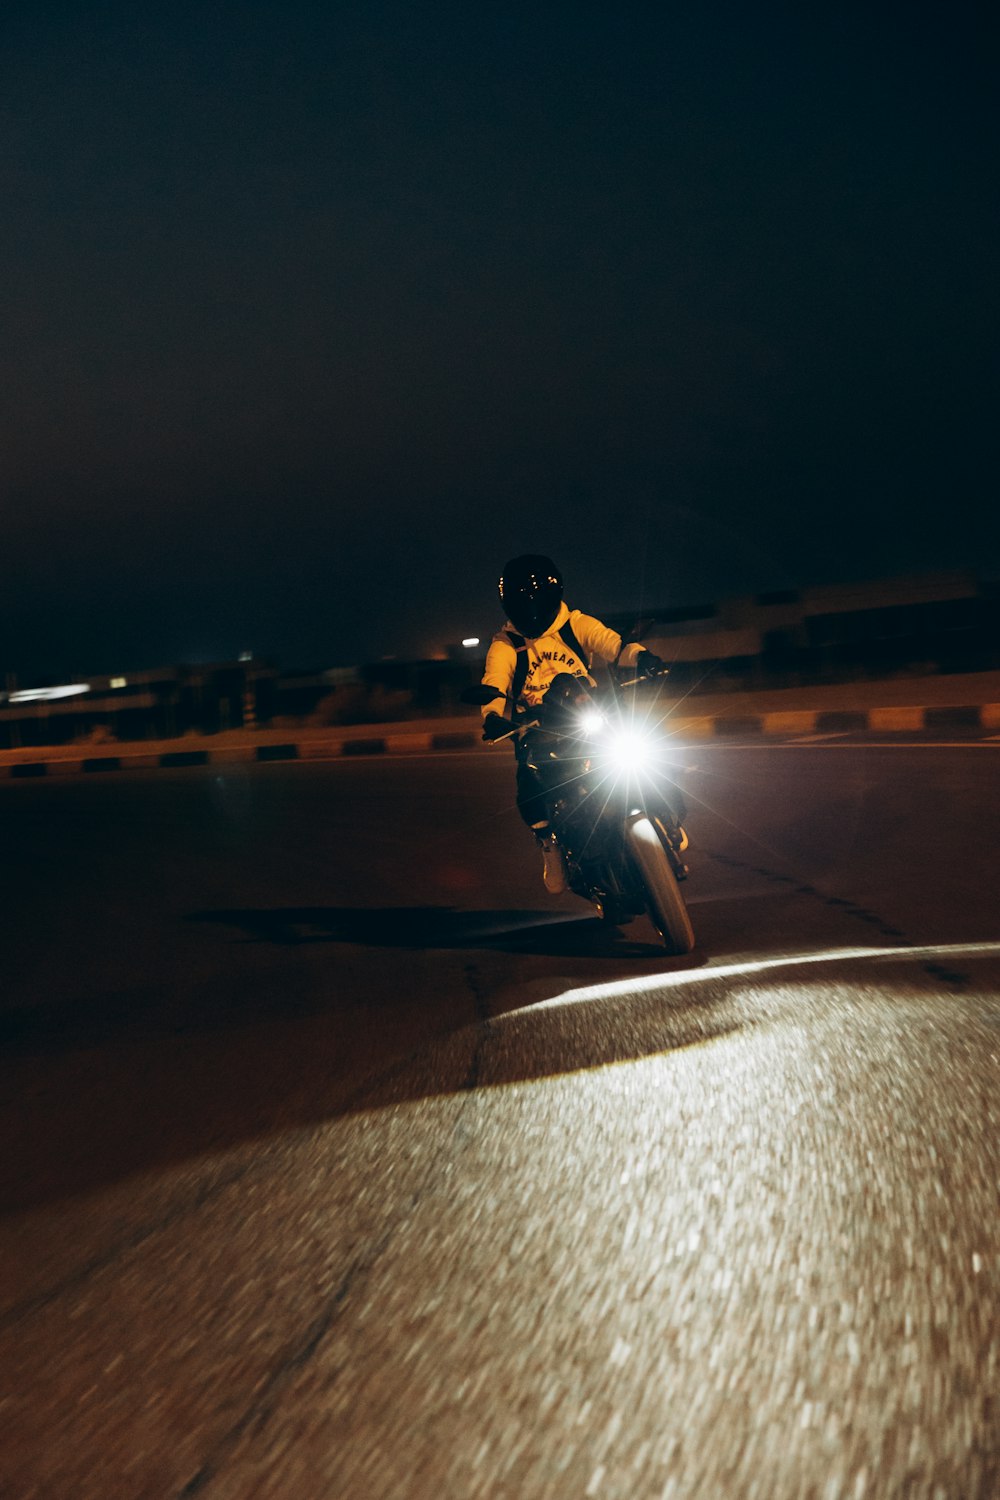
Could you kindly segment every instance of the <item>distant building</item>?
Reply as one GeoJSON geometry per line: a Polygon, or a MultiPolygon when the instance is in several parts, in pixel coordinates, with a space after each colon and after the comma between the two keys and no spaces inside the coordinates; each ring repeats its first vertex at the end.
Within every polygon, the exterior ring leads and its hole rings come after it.
{"type": "MultiPolygon", "coordinates": [[[[941,572],[851,584],[773,591],[717,602],[606,615],[605,619],[627,638],[640,640],[671,664],[671,686],[686,693],[763,686],[781,686],[912,673],[1000,670],[1000,587],[964,572],[941,572]]],[[[47,687],[18,687],[10,677],[0,697],[0,748],[104,739],[139,740],[221,732],[247,725],[355,722],[456,711],[463,687],[481,675],[487,642],[469,639],[432,660],[387,660],[355,668],[281,672],[271,664],[252,660],[159,668],[47,687]]]]}
{"type": "Polygon", "coordinates": [[[646,611],[639,620],[621,613],[609,622],[626,634],[641,640],[673,665],[673,676],[679,684],[717,689],[722,680],[820,680],[859,675],[874,677],[918,670],[951,672],[1000,669],[1000,589],[966,572],[945,571],[858,583],[772,591],[709,604],[646,611]]]}

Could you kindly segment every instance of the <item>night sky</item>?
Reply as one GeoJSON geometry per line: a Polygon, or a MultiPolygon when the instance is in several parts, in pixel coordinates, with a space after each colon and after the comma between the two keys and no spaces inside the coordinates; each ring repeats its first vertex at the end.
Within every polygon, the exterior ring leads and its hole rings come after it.
{"type": "Polygon", "coordinates": [[[1000,574],[997,504],[996,55],[987,5],[969,5],[485,4],[23,4],[12,1],[0,22],[1,222],[0,670],[60,676],[255,653],[284,665],[326,666],[423,653],[499,624],[495,575],[511,553],[547,550],[564,566],[569,603],[598,612],[717,599],[725,595],[945,566],[1000,574]]]}

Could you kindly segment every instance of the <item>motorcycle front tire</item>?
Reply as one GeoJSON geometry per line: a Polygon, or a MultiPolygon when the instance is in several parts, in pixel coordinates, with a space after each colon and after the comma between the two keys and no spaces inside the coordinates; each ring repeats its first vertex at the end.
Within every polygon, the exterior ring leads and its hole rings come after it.
{"type": "Polygon", "coordinates": [[[647,911],[668,952],[677,955],[690,953],[695,945],[694,933],[684,899],[657,832],[647,817],[637,814],[629,819],[625,832],[626,845],[631,862],[645,895],[647,911]]]}

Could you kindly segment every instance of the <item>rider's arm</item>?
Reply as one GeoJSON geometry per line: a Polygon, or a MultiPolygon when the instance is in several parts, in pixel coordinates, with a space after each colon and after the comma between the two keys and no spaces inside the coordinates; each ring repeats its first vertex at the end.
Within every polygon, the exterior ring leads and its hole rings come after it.
{"type": "Polygon", "coordinates": [[[516,657],[514,647],[504,640],[494,639],[488,650],[482,682],[484,686],[495,687],[497,691],[496,698],[490,701],[482,707],[482,717],[484,721],[491,714],[503,715],[507,712],[509,694],[512,688],[516,657]]]}
{"type": "Polygon", "coordinates": [[[596,656],[608,663],[626,667],[634,666],[644,648],[638,643],[632,642],[623,646],[621,636],[598,619],[573,610],[570,615],[570,623],[574,633],[585,651],[592,657],[596,656]]]}

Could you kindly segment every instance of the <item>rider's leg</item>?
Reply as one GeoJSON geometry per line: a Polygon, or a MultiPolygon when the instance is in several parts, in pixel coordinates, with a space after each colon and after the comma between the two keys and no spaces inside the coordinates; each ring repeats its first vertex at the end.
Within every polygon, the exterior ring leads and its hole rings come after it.
{"type": "Polygon", "coordinates": [[[519,760],[517,767],[517,805],[521,817],[534,834],[543,855],[543,881],[547,890],[552,894],[559,894],[567,889],[567,875],[564,856],[551,829],[541,785],[536,775],[524,761],[519,760]]]}

